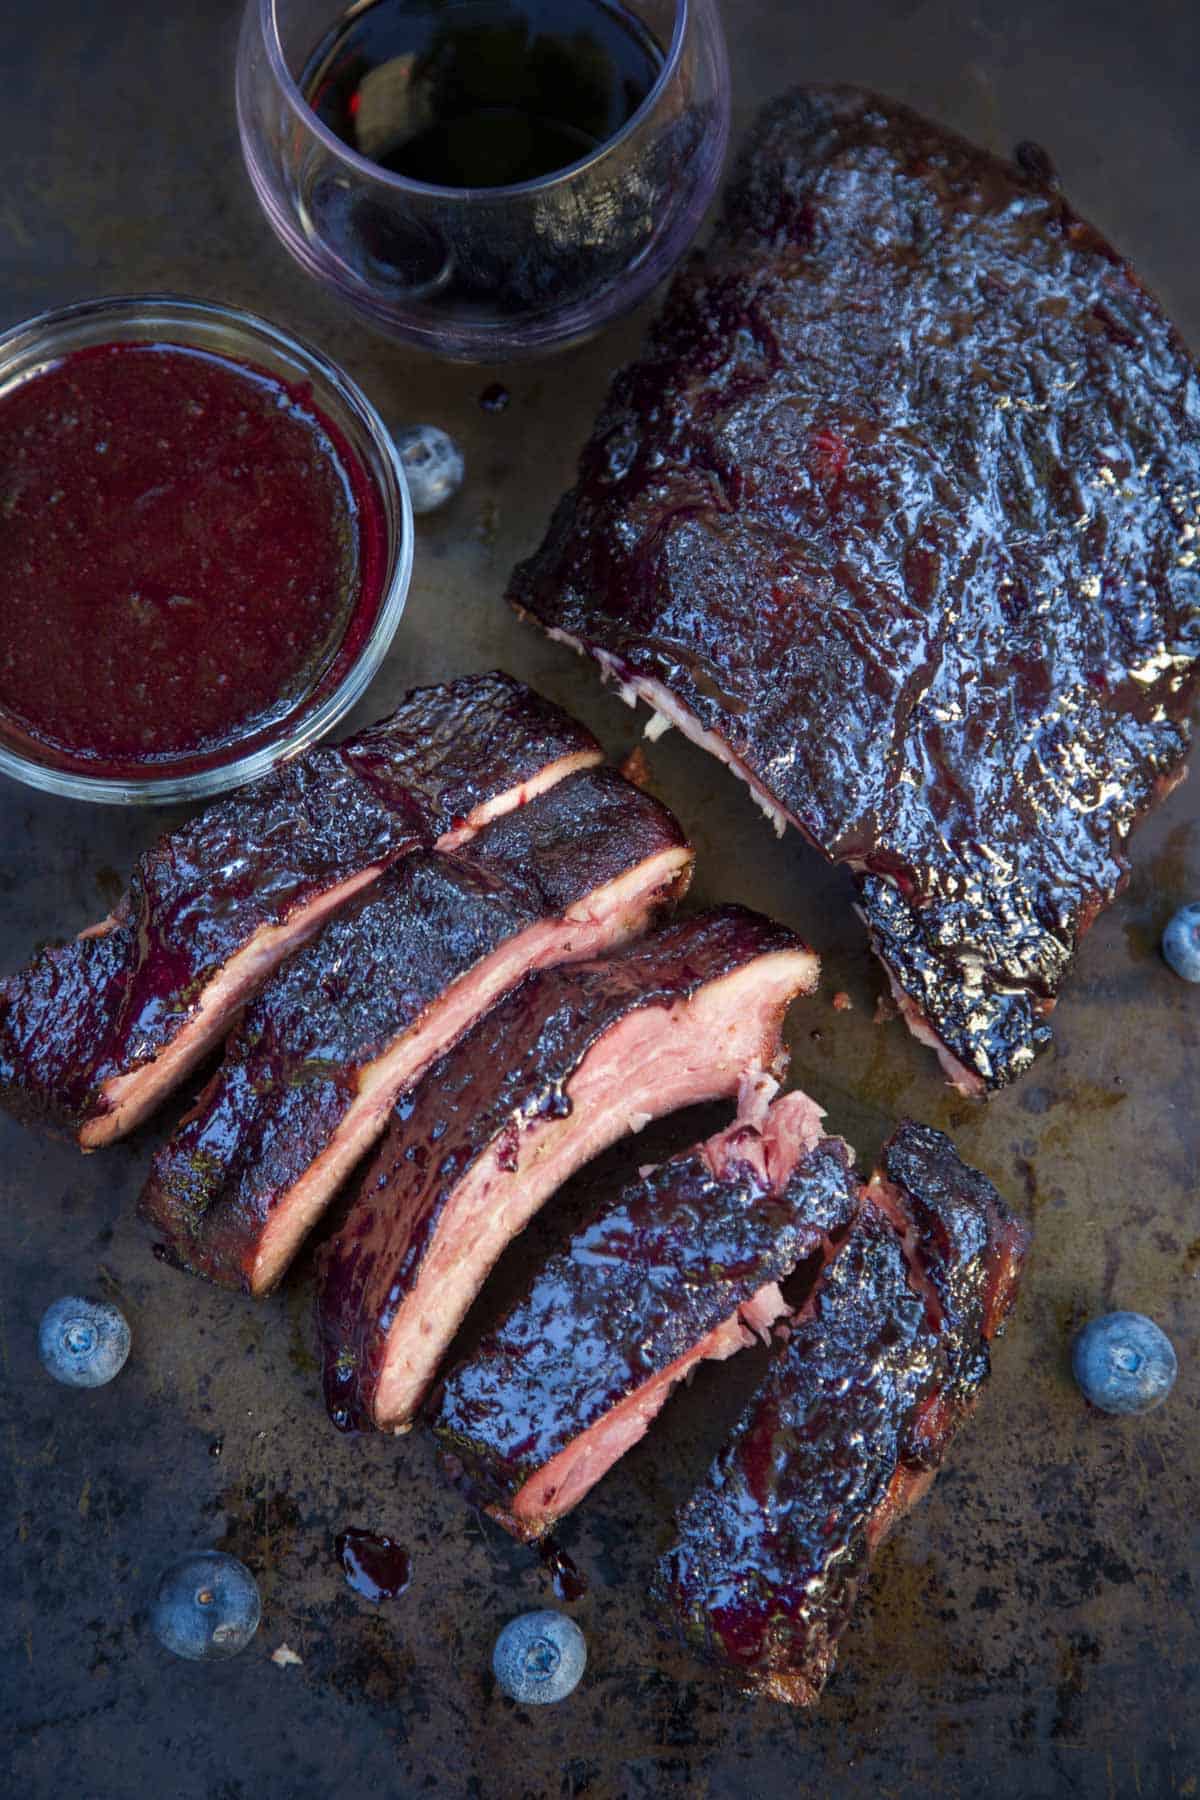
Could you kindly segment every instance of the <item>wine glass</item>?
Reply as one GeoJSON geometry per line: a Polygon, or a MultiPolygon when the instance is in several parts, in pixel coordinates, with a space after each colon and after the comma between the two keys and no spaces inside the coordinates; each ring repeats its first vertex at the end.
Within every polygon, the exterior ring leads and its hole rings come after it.
{"type": "MultiPolygon", "coordinates": [[[[655,52],[653,80],[642,96],[609,80],[609,97],[638,101],[610,137],[592,143],[580,134],[577,160],[529,179],[489,184],[502,162],[486,165],[483,184],[459,185],[414,178],[412,165],[429,174],[411,147],[437,112],[440,92],[466,80],[460,68],[443,71],[463,32],[500,14],[516,31],[539,7],[529,0],[360,0],[338,19],[335,0],[248,0],[237,55],[237,108],[244,157],[256,194],[276,234],[301,267],[391,336],[462,361],[499,361],[534,354],[583,339],[638,303],[673,268],[695,233],[719,179],[729,131],[729,75],[715,0],[579,0],[563,10],[574,20],[592,4],[638,33],[655,52]],[[391,26],[427,35],[424,52],[391,58],[372,75],[371,109],[409,132],[406,152],[386,167],[361,152],[364,120],[353,121],[354,148],[324,117],[331,87],[321,68],[344,74],[348,55],[336,48],[372,23],[381,7],[392,7],[391,26]],[[443,69],[441,90],[421,73],[431,67],[443,69]]],[[[499,54],[481,58],[483,83],[515,79],[528,86],[531,38],[511,70],[499,54]]],[[[369,94],[365,79],[347,101],[352,116],[369,94]]]]}

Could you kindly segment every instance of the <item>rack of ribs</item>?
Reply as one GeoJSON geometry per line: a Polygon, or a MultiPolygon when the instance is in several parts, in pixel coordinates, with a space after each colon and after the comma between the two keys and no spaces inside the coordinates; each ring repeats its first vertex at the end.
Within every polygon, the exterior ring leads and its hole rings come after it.
{"type": "Polygon", "coordinates": [[[410,692],[390,718],[339,746],[310,749],[166,835],[141,859],[128,890],[109,917],[63,947],[42,951],[25,970],[0,982],[0,1102],[21,1117],[68,1132],[87,1150],[111,1142],[138,1125],[229,1031],[239,1011],[286,957],[311,938],[330,915],[402,857],[419,849],[463,844],[483,825],[603,757],[592,735],[554,705],[506,675],[496,671],[410,692]]]}
{"type": "Polygon", "coordinates": [[[653,1596],[670,1629],[748,1690],[798,1705],[818,1699],[876,1548],[893,1525],[928,1489],[953,1435],[973,1405],[989,1369],[989,1345],[1012,1309],[1028,1240],[987,1179],[963,1165],[946,1137],[930,1128],[905,1123],[888,1142],[849,1232],[819,1277],[763,1383],[708,1473],[678,1517],[676,1541],[658,1565],[653,1596]]]}
{"type": "Polygon", "coordinates": [[[877,94],[844,87],[798,90],[766,108],[744,153],[712,245],[681,271],[640,361],[619,374],[541,549],[513,573],[509,599],[554,637],[592,656],[628,701],[654,707],[651,732],[675,724],[740,774],[781,831],[787,822],[855,878],[860,909],[911,1030],[937,1049],[952,1079],[970,1093],[998,1088],[1026,1069],[1049,1035],[1047,1019],[1083,932],[1126,882],[1128,832],[1183,774],[1200,649],[1200,388],[1189,352],[1130,266],[1062,197],[1044,154],[1027,145],[1006,163],[877,94]]]}
{"type": "Polygon", "coordinates": [[[816,984],[817,960],[789,930],[740,907],[728,906],[669,924],[614,956],[536,974],[513,992],[400,1098],[387,1136],[338,1232],[320,1253],[318,1305],[327,1401],[336,1424],[403,1430],[410,1424],[462,1319],[504,1248],[575,1169],[628,1132],[683,1106],[736,1093],[745,1071],[779,1069],[784,1059],[781,1026],[790,1001],[816,984]]]}

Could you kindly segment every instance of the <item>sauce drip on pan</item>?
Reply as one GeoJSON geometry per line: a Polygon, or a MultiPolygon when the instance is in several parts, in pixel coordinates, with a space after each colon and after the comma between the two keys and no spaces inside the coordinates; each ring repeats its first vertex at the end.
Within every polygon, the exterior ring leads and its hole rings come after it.
{"type": "Polygon", "coordinates": [[[409,1552],[388,1537],[357,1528],[349,1528],[337,1537],[335,1547],[349,1586],[362,1596],[374,1602],[395,1597],[404,1592],[411,1578],[411,1561],[409,1552]]]}
{"type": "Polygon", "coordinates": [[[581,1599],[588,1591],[587,1577],[580,1571],[570,1556],[552,1540],[547,1540],[539,1545],[539,1553],[543,1564],[550,1573],[555,1596],[566,1603],[581,1599]]]}

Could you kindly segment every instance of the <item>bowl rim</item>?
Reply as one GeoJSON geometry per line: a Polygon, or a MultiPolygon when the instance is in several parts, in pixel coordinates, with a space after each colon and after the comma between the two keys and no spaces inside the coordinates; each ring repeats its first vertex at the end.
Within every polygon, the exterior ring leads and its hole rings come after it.
{"type": "Polygon", "coordinates": [[[584,156],[544,177],[487,188],[466,186],[456,187],[417,181],[381,167],[338,137],[308,104],[286,61],[277,16],[278,0],[249,0],[249,6],[256,8],[260,30],[275,80],[305,130],[313,132],[331,154],[346,162],[358,172],[395,189],[457,202],[500,201],[510,197],[536,195],[574,178],[628,141],[651,115],[678,68],[696,0],[675,0],[676,11],[671,41],[653,85],[620,129],[584,156]]]}
{"type": "Polygon", "coordinates": [[[55,335],[92,323],[146,328],[146,341],[170,344],[172,325],[182,334],[189,324],[230,330],[240,342],[226,345],[224,353],[253,363],[255,344],[295,362],[301,375],[316,377],[366,434],[386,479],[380,484],[375,469],[366,471],[378,488],[389,534],[389,564],[377,615],[369,635],[338,685],[315,707],[281,723],[280,733],[247,752],[190,773],[131,777],[94,775],[54,767],[0,743],[0,773],[41,791],[70,798],[113,804],[159,804],[209,797],[246,784],[316,743],[339,722],[364,693],[391,645],[407,602],[414,555],[414,522],[408,486],[400,454],[378,411],[350,376],[314,345],[250,310],[168,291],[91,298],[36,314],[0,333],[0,397],[12,380],[36,378],[38,349],[45,345],[44,367],[49,367],[70,348],[54,346],[55,335]],[[11,367],[19,358],[23,366],[19,374],[11,367]]]}

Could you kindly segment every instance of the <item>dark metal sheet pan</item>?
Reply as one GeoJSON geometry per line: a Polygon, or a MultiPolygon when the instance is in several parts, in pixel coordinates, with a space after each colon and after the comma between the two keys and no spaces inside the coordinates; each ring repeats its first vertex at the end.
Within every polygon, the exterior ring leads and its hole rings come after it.
{"type": "MultiPolygon", "coordinates": [[[[1035,1220],[1037,1240],[1018,1321],[999,1351],[993,1388],[934,1492],[887,1548],[824,1703],[814,1717],[736,1699],[656,1639],[640,1614],[648,1567],[669,1515],[740,1402],[754,1367],[708,1369],[561,1534],[591,1587],[574,1609],[591,1646],[586,1684],[566,1706],[520,1712],[493,1690],[489,1647],[507,1616],[553,1598],[545,1571],[441,1487],[425,1441],[345,1441],[325,1423],[313,1362],[306,1265],[271,1302],[253,1306],[156,1265],[131,1209],[154,1134],[87,1160],[0,1121],[5,1534],[3,1727],[10,1794],[302,1800],[326,1794],[820,1796],[1187,1796],[1200,1782],[1196,1624],[1199,993],[1169,976],[1155,946],[1172,907],[1200,894],[1200,790],[1194,780],[1139,834],[1130,892],[1092,931],[1056,1021],[1056,1047],[1021,1085],[982,1108],[955,1098],[899,1024],[872,1022],[880,982],[848,907],[846,885],[790,837],[780,844],[719,767],[671,736],[649,750],[653,781],[697,838],[701,898],[740,898],[796,924],[826,959],[822,995],[795,1010],[796,1075],[867,1158],[902,1111],[940,1125],[1035,1220]],[[249,1653],[218,1669],[172,1662],[147,1635],[146,1602],[160,1565],[184,1548],[217,1542],[246,1557],[263,1583],[265,1624],[249,1653]],[[1085,1410],[1070,1385],[1064,1349],[1074,1321],[1115,1304],[1149,1311],[1176,1337],[1183,1369],[1171,1403],[1142,1421],[1109,1422],[1085,1410]],[[134,1322],[135,1356],[119,1382],[92,1397],[54,1389],[35,1363],[35,1323],[48,1300],[75,1289],[113,1293],[134,1322]],[[412,1550],[414,1581],[402,1599],[372,1607],[343,1583],[332,1538],[349,1524],[386,1531],[412,1550]],[[269,1654],[285,1641],[303,1662],[277,1667],[269,1654]]],[[[423,526],[407,621],[360,716],[377,715],[408,684],[498,662],[577,709],[620,756],[639,727],[578,663],[514,623],[499,600],[508,567],[536,541],[614,366],[636,346],[638,320],[551,365],[490,372],[435,367],[370,336],[292,270],[259,219],[237,157],[231,86],[236,0],[158,8],[133,0],[17,0],[5,11],[0,249],[2,322],[93,292],[169,287],[246,304],[315,339],[359,377],[390,418],[441,422],[465,444],[470,482],[454,506],[423,526]],[[500,375],[513,396],[506,412],[482,411],[477,395],[500,375]]],[[[831,10],[779,0],[728,0],[738,126],[787,79],[855,79],[880,85],[1000,150],[1027,136],[1050,146],[1071,196],[1134,260],[1194,343],[1200,342],[1198,16],[1190,1],[1043,0],[999,9],[869,0],[831,10]]],[[[0,963],[102,914],[163,816],[92,808],[0,790],[0,963]]],[[[564,1197],[502,1268],[492,1304],[597,1186],[689,1135],[680,1121],[609,1157],[564,1197]]]]}

